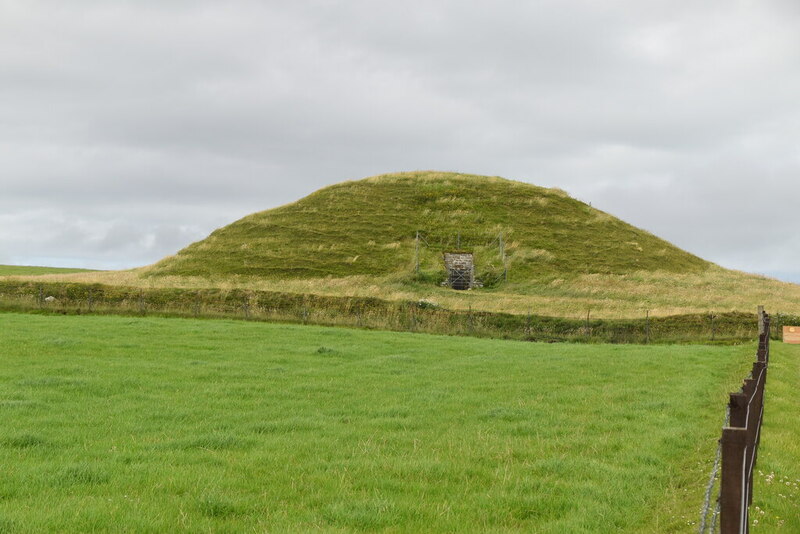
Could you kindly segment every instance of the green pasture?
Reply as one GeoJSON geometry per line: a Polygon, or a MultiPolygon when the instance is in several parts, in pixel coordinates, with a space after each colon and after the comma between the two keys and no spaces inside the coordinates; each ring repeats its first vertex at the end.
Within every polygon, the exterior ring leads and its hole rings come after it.
{"type": "Polygon", "coordinates": [[[800,346],[773,343],[765,395],[765,407],[764,422],[757,463],[754,473],[754,498],[750,513],[752,520],[751,532],[776,532],[795,533],[800,532],[800,420],[800,398],[797,391],[800,386],[800,346]]]}
{"type": "Polygon", "coordinates": [[[33,275],[56,274],[64,274],[86,272],[94,272],[88,269],[67,268],[32,266],[6,265],[0,265],[0,276],[24,276],[33,275]]]}
{"type": "MultiPolygon", "coordinates": [[[[0,313],[0,532],[467,532],[600,533],[685,532],[694,530],[729,391],[736,386],[751,362],[755,346],[665,346],[548,344],[237,321],[91,316],[63,316],[0,313]]],[[[794,465],[765,461],[763,466],[796,476],[794,465]]],[[[780,376],[776,373],[767,385],[778,393],[780,376]]]]}

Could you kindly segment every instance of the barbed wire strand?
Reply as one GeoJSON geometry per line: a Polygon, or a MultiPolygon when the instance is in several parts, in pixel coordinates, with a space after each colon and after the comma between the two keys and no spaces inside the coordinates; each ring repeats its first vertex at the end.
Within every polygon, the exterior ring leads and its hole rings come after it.
{"type": "MultiPolygon", "coordinates": [[[[720,464],[722,443],[720,439],[716,453],[713,467],[705,493],[704,503],[701,512],[700,524],[698,532],[700,534],[705,534],[707,531],[706,525],[711,505],[711,498],[714,486],[715,486],[720,464]]],[[[730,405],[726,409],[726,415],[723,427],[727,427],[730,419],[730,405]]],[[[713,518],[716,524],[716,514],[713,518]]],[[[713,533],[713,526],[711,532],[713,533]]]]}
{"type": "Polygon", "coordinates": [[[717,521],[719,517],[720,513],[721,504],[718,498],[715,509],[712,515],[712,522],[711,527],[709,533],[714,534],[717,532],[717,521]]]}

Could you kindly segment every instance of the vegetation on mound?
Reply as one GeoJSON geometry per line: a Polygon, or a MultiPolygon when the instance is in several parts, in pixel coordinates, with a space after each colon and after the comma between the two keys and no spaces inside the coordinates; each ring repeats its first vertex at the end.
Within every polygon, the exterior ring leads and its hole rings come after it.
{"type": "Polygon", "coordinates": [[[3,314],[0,338],[4,360],[0,372],[0,397],[5,423],[0,430],[0,530],[12,532],[417,532],[660,533],[685,532],[697,515],[715,449],[725,398],[749,363],[753,347],[673,347],[550,345],[240,322],[111,317],[55,317],[3,314]]]}
{"type": "Polygon", "coordinates": [[[327,187],[295,203],[252,215],[214,232],[211,236],[154,265],[130,271],[98,272],[25,276],[15,273],[14,280],[113,285],[146,290],[176,288],[199,291],[262,291],[285,294],[307,295],[310,300],[324,301],[323,297],[375,298],[400,304],[430,299],[451,310],[559,317],[576,321],[589,313],[592,319],[623,320],[656,317],[754,312],[757,304],[785,314],[800,315],[800,286],[760,276],[728,270],[703,260],[555,190],[497,178],[445,173],[420,172],[381,176],[327,187]],[[453,291],[438,284],[445,277],[441,253],[459,246],[475,252],[478,276],[486,285],[473,291],[453,291]],[[500,249],[501,234],[508,272],[507,280],[501,278],[504,270],[500,249]],[[417,230],[421,232],[418,274],[415,269],[417,230]]]}
{"type": "Polygon", "coordinates": [[[150,275],[208,276],[235,275],[277,279],[302,279],[359,275],[380,276],[412,273],[415,267],[416,237],[420,231],[420,273],[415,280],[435,284],[443,278],[441,252],[458,248],[474,251],[479,278],[491,285],[504,270],[503,253],[511,282],[595,273],[622,274],[636,271],[699,272],[709,267],[709,263],[591,206],[571,198],[562,191],[499,178],[449,173],[419,172],[387,175],[329,186],[289,205],[256,213],[217,230],[208,237],[159,262],[147,270],[150,275]]]}

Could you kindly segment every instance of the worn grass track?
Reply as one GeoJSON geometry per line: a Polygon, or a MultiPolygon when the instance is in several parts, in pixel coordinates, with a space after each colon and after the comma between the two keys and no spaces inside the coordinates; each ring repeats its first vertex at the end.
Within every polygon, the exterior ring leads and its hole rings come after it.
{"type": "Polygon", "coordinates": [[[0,532],[266,532],[683,532],[696,517],[705,477],[715,449],[723,403],[752,357],[751,347],[673,347],[555,345],[228,321],[111,317],[41,316],[0,313],[0,413],[3,419],[0,436],[0,532]]]}

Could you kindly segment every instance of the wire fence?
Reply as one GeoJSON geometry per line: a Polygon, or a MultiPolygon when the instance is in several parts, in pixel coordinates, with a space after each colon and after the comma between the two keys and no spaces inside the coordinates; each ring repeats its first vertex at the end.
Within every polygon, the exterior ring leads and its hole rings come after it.
{"type": "Polygon", "coordinates": [[[753,474],[757,456],[764,410],[764,396],[769,358],[770,327],[771,323],[770,316],[759,308],[759,340],[756,358],[751,371],[738,392],[731,393],[726,418],[701,511],[699,534],[716,533],[718,523],[720,534],[749,534],[749,508],[753,498],[753,474]],[[716,487],[718,494],[713,511],[711,496],[716,487]]]}

